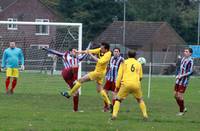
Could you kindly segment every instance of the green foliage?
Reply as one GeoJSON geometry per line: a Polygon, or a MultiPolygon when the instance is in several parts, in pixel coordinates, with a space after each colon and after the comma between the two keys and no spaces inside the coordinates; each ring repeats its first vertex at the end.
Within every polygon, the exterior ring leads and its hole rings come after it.
{"type": "MultiPolygon", "coordinates": [[[[128,0],[126,3],[127,7],[126,20],[129,21],[165,21],[171,24],[180,35],[188,42],[195,42],[197,34],[197,19],[198,13],[197,4],[193,2],[193,3],[186,0],[128,0]]],[[[114,0],[60,0],[57,8],[63,15],[68,22],[82,22],[84,26],[83,31],[84,41],[86,42],[92,40],[100,34],[113,20],[116,16],[119,20],[123,20],[123,2],[118,1],[114,0]]]]}

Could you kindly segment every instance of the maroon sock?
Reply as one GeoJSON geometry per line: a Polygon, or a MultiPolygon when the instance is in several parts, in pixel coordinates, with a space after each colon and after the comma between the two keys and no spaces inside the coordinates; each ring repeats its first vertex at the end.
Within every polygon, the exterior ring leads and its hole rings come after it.
{"type": "Polygon", "coordinates": [[[107,111],[108,107],[108,105],[104,100],[104,111],[107,111]]]}
{"type": "Polygon", "coordinates": [[[10,77],[8,77],[5,82],[6,88],[6,92],[8,92],[8,90],[10,82],[10,77]]]}
{"type": "Polygon", "coordinates": [[[179,100],[180,108],[180,112],[183,112],[185,107],[184,106],[184,100],[179,100]]]}
{"type": "Polygon", "coordinates": [[[73,106],[74,111],[78,111],[78,107],[79,99],[79,94],[77,94],[77,95],[73,97],[74,107],[73,106]]]}
{"type": "Polygon", "coordinates": [[[179,110],[181,110],[180,100],[177,98],[175,98],[177,103],[179,107],[179,110]]]}
{"type": "Polygon", "coordinates": [[[115,99],[112,99],[112,103],[114,106],[115,100],[115,99]]]}
{"type": "Polygon", "coordinates": [[[11,92],[14,92],[15,86],[16,88],[17,80],[15,79],[12,81],[12,85],[11,92]]]}
{"type": "Polygon", "coordinates": [[[177,98],[175,98],[178,105],[180,107],[179,99],[177,98]]]}

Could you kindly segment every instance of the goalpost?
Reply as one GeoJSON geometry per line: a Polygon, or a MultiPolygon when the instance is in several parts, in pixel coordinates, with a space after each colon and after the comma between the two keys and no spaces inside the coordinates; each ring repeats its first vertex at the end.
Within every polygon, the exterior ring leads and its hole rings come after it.
{"type": "MultiPolygon", "coordinates": [[[[63,68],[62,61],[58,59],[57,65],[55,69],[55,63],[51,57],[51,55],[47,56],[46,52],[42,51],[42,48],[47,47],[45,48],[50,48],[63,52],[70,48],[75,48],[79,50],[82,50],[82,23],[71,23],[49,22],[48,21],[42,22],[36,22],[14,21],[0,21],[0,47],[2,51],[1,50],[0,56],[2,59],[2,52],[5,48],[9,47],[9,41],[14,41],[16,42],[16,46],[22,48],[25,58],[25,66],[26,70],[36,72],[49,72],[54,69],[59,71],[63,68]]],[[[81,72],[82,66],[80,62],[79,69],[79,77],[81,77],[81,72]]],[[[42,21],[42,19],[39,20],[42,21]]]]}

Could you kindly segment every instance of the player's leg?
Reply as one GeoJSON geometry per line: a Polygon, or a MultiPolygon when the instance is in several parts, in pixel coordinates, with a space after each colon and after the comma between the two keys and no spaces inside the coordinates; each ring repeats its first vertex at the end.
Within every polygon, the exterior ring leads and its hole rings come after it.
{"type": "Polygon", "coordinates": [[[12,86],[11,91],[10,89],[11,94],[13,94],[17,84],[17,79],[19,76],[19,71],[16,67],[15,69],[14,67],[12,77],[13,77],[12,86]]]}
{"type": "Polygon", "coordinates": [[[6,84],[6,92],[8,95],[10,82],[10,77],[8,77],[10,76],[6,77],[5,86],[6,84]]]}
{"type": "MultiPolygon", "coordinates": [[[[78,111],[79,97],[79,89],[73,96],[73,104],[74,104],[73,108],[74,112],[77,112],[78,111]]],[[[78,78],[78,66],[77,68],[73,68],[73,79],[72,80],[73,84],[71,86],[72,89],[73,85],[78,78]]]]}
{"type": "Polygon", "coordinates": [[[9,91],[10,79],[10,78],[12,75],[12,69],[11,68],[7,68],[6,71],[6,78],[5,82],[6,88],[6,92],[8,95],[9,91]]]}
{"type": "Polygon", "coordinates": [[[184,97],[183,96],[186,89],[187,88],[181,85],[175,85],[175,89],[174,93],[176,101],[179,107],[179,113],[176,115],[180,116],[184,115],[184,114],[186,111],[186,109],[184,105],[184,97]]]}
{"type": "Polygon", "coordinates": [[[92,71],[94,72],[91,72],[82,77],[77,81],[75,83],[72,89],[68,92],[67,93],[68,98],[69,97],[73,94],[80,88],[82,83],[92,80],[95,80],[96,76],[96,72],[92,71]]]}
{"type": "Polygon", "coordinates": [[[86,75],[82,77],[77,81],[75,83],[72,89],[68,92],[70,96],[76,92],[77,90],[78,92],[78,90],[81,86],[81,84],[85,82],[90,81],[90,79],[89,74],[86,74],[86,75]]]}
{"type": "Polygon", "coordinates": [[[122,84],[120,88],[118,93],[117,94],[115,102],[113,109],[112,118],[110,119],[115,120],[116,119],[120,108],[120,105],[122,101],[123,100],[127,97],[129,93],[129,89],[125,88],[123,84],[122,84]]]}
{"type": "MultiPolygon", "coordinates": [[[[105,91],[108,96],[109,97],[108,93],[111,86],[110,83],[111,85],[110,81],[106,80],[106,82],[103,88],[104,88],[105,91]]],[[[109,110],[109,106],[104,100],[104,112],[107,112],[109,110]]],[[[113,105],[114,105],[114,104],[113,103],[113,105]]]]}
{"type": "Polygon", "coordinates": [[[97,76],[96,85],[97,83],[97,89],[96,87],[98,94],[99,92],[102,97],[104,101],[108,106],[109,104],[109,107],[112,113],[112,109],[113,107],[109,98],[106,92],[103,88],[102,83],[103,83],[103,79],[102,76],[99,80],[98,78],[97,76]]]}
{"type": "Polygon", "coordinates": [[[76,112],[78,111],[79,97],[79,92],[77,91],[73,96],[73,111],[76,112]]]}
{"type": "Polygon", "coordinates": [[[116,88],[115,83],[116,82],[112,82],[111,90],[112,92],[112,104],[114,105],[116,97],[115,88],[116,88]]]}
{"type": "Polygon", "coordinates": [[[138,103],[140,108],[143,115],[143,118],[146,119],[148,118],[147,110],[146,105],[142,97],[142,92],[140,87],[138,88],[137,86],[135,89],[134,87],[133,94],[133,95],[136,99],[138,103]]]}
{"type": "Polygon", "coordinates": [[[81,84],[87,81],[90,81],[90,78],[88,74],[86,74],[86,75],[82,77],[77,81],[74,82],[74,85],[70,91],[65,92],[61,92],[61,95],[66,97],[69,98],[76,92],[77,92],[80,87],[81,87],[81,84]]]}

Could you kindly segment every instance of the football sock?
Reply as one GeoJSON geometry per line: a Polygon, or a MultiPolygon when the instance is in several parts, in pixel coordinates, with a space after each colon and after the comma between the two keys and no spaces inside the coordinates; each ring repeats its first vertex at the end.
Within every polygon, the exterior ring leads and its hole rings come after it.
{"type": "Polygon", "coordinates": [[[117,117],[118,112],[120,107],[120,102],[119,101],[115,101],[114,107],[113,108],[113,112],[112,116],[117,117]]]}
{"type": "Polygon", "coordinates": [[[109,99],[108,96],[104,90],[101,90],[100,93],[103,98],[103,99],[109,106],[111,103],[109,99]]]}
{"type": "Polygon", "coordinates": [[[179,111],[180,109],[180,102],[178,98],[175,98],[178,105],[179,107],[179,111]]]}
{"type": "Polygon", "coordinates": [[[78,111],[78,107],[79,99],[79,94],[75,95],[77,96],[73,96],[73,102],[74,106],[73,107],[74,111],[78,111]]]}
{"type": "Polygon", "coordinates": [[[5,82],[6,88],[6,92],[8,92],[8,90],[10,82],[10,78],[8,77],[5,82]]]}
{"type": "Polygon", "coordinates": [[[148,117],[146,109],[146,105],[145,105],[144,101],[143,101],[139,103],[139,105],[144,117],[148,117]]]}
{"type": "Polygon", "coordinates": [[[104,110],[105,112],[107,108],[108,110],[108,105],[104,100],[104,110]]]}
{"type": "Polygon", "coordinates": [[[180,112],[183,112],[185,107],[184,106],[184,100],[180,100],[179,98],[180,110],[180,112]]]}
{"type": "Polygon", "coordinates": [[[16,86],[17,82],[17,80],[15,78],[12,82],[12,85],[11,92],[13,92],[16,86]]]}
{"type": "Polygon", "coordinates": [[[76,83],[70,91],[68,92],[70,96],[73,94],[80,88],[81,84],[78,80],[76,83]]]}
{"type": "Polygon", "coordinates": [[[113,106],[115,103],[115,99],[113,97],[112,102],[113,106]]]}

